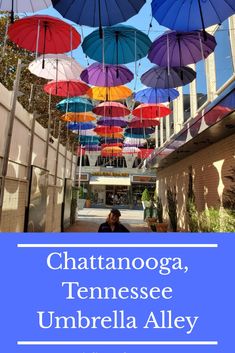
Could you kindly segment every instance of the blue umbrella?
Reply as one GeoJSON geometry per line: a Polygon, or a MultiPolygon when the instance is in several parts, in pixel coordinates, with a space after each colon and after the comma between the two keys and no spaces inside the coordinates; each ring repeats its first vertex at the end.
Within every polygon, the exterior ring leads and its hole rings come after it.
{"type": "Polygon", "coordinates": [[[139,30],[134,27],[121,25],[117,25],[119,26],[115,26],[104,28],[103,33],[103,39],[101,39],[99,35],[99,31],[97,30],[88,35],[83,41],[82,46],[84,53],[94,60],[102,63],[115,65],[128,63],[136,61],[146,56],[148,52],[151,45],[151,41],[148,36],[139,30]]]}
{"type": "Polygon", "coordinates": [[[94,124],[89,122],[85,123],[71,122],[72,123],[68,123],[68,128],[71,130],[86,130],[95,128],[95,125],[94,124]]]}
{"type": "Polygon", "coordinates": [[[146,86],[156,88],[164,88],[162,89],[178,87],[186,85],[191,82],[196,78],[196,72],[188,67],[173,67],[169,68],[163,67],[159,67],[155,66],[142,75],[141,82],[146,86]]]}
{"type": "Polygon", "coordinates": [[[135,101],[137,101],[143,103],[161,103],[174,100],[175,99],[179,96],[179,92],[177,90],[173,89],[169,89],[151,88],[146,88],[135,93],[134,97],[135,101]]]}
{"type": "Polygon", "coordinates": [[[188,32],[194,30],[204,29],[212,25],[221,23],[230,16],[235,13],[235,4],[234,0],[177,0],[152,0],[152,9],[153,17],[162,25],[171,29],[188,32]]]}
{"type": "Polygon", "coordinates": [[[72,21],[81,25],[85,25],[91,27],[99,27],[102,33],[102,26],[111,26],[118,23],[124,22],[130,18],[138,13],[144,4],[145,4],[146,0],[89,0],[65,0],[67,1],[59,0],[52,0],[53,5],[56,10],[62,14],[62,16],[72,21]]]}
{"type": "Polygon", "coordinates": [[[93,107],[93,106],[90,100],[84,98],[78,97],[75,97],[71,98],[65,99],[59,102],[56,106],[57,109],[64,112],[72,112],[76,113],[81,112],[87,112],[92,111],[93,107]]]}

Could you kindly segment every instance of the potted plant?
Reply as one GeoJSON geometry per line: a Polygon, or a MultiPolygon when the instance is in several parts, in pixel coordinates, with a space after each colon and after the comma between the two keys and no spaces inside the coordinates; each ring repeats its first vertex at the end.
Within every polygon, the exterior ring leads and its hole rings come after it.
{"type": "Polygon", "coordinates": [[[156,203],[157,217],[158,223],[157,221],[156,228],[157,232],[167,232],[168,227],[168,223],[163,221],[163,209],[162,202],[160,197],[157,197],[156,203]]]}
{"type": "Polygon", "coordinates": [[[90,208],[91,206],[91,194],[90,189],[88,189],[86,197],[85,206],[86,208],[90,208]]]}
{"type": "Polygon", "coordinates": [[[176,192],[175,187],[173,190],[169,188],[167,190],[167,197],[168,209],[168,213],[171,225],[171,228],[173,232],[176,232],[177,230],[177,224],[178,220],[177,213],[177,205],[176,192]]]}
{"type": "Polygon", "coordinates": [[[81,185],[79,189],[76,190],[78,190],[77,199],[77,206],[78,210],[80,210],[84,208],[85,202],[86,201],[85,196],[85,191],[83,187],[81,185]]]}
{"type": "Polygon", "coordinates": [[[149,192],[147,188],[145,188],[142,194],[142,195],[141,199],[144,211],[144,220],[152,216],[151,207],[151,200],[149,192]]]}

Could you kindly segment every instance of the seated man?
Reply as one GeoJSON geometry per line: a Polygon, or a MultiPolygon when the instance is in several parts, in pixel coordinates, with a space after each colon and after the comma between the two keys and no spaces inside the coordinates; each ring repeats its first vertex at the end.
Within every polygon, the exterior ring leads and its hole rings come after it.
{"type": "Polygon", "coordinates": [[[117,209],[112,209],[109,214],[107,219],[106,222],[101,224],[98,230],[98,232],[129,232],[129,230],[123,225],[119,222],[119,219],[121,215],[120,211],[117,209]]]}

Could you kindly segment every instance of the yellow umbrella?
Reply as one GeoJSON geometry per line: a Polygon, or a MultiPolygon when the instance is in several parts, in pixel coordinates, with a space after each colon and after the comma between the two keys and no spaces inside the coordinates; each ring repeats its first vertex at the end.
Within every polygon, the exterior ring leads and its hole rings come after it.
{"type": "Polygon", "coordinates": [[[90,113],[85,113],[87,112],[79,113],[68,112],[68,113],[61,116],[61,120],[68,122],[87,122],[94,121],[97,119],[90,113]]]}
{"type": "Polygon", "coordinates": [[[125,99],[132,95],[132,92],[128,87],[124,86],[117,86],[115,87],[93,87],[88,90],[86,94],[91,98],[95,100],[106,101],[115,101],[125,99]]]}

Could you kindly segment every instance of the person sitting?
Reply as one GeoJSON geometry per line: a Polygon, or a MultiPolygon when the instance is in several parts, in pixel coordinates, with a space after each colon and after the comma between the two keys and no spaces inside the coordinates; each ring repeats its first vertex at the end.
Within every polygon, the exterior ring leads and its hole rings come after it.
{"type": "Polygon", "coordinates": [[[120,211],[117,209],[112,209],[109,214],[107,220],[99,226],[98,232],[129,232],[129,230],[123,225],[119,222],[119,219],[121,215],[120,211]]]}

